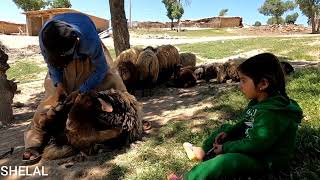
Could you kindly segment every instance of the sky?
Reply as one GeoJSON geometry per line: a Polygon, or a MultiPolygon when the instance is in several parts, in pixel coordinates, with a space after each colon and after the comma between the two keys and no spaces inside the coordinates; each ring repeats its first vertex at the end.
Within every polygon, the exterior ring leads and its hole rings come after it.
{"type": "MultiPolygon", "coordinates": [[[[264,25],[269,17],[263,15],[258,12],[258,8],[262,6],[265,0],[190,0],[191,4],[184,7],[185,12],[181,20],[192,19],[197,19],[216,16],[218,15],[221,9],[229,9],[227,16],[238,16],[243,17],[244,24],[252,25],[256,21],[260,21],[264,25]]],[[[166,15],[166,10],[161,0],[131,0],[131,13],[132,21],[156,21],[165,22],[170,21],[166,15]]],[[[72,8],[79,11],[107,19],[110,19],[109,0],[71,0],[72,8]]],[[[18,23],[25,23],[25,17],[22,13],[22,10],[17,8],[17,7],[12,0],[0,0],[0,21],[6,21],[18,23]]],[[[296,24],[307,24],[307,19],[297,7],[295,10],[287,13],[290,14],[296,12],[300,13],[296,24]]],[[[125,0],[126,15],[129,20],[129,0],[125,0]]]]}

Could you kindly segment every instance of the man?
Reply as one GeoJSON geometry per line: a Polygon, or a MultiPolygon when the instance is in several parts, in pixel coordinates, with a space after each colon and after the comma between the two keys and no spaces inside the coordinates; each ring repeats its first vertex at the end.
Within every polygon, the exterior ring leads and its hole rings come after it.
{"type": "Polygon", "coordinates": [[[39,119],[41,113],[46,111],[50,107],[56,104],[59,98],[68,96],[68,99],[74,100],[79,93],[83,93],[92,90],[96,90],[117,89],[123,91],[127,91],[119,75],[111,70],[109,62],[113,61],[108,51],[103,45],[97,33],[95,25],[88,16],[80,13],[67,13],[58,15],[49,20],[41,29],[39,35],[39,40],[41,52],[48,67],[49,73],[46,78],[44,83],[46,95],[44,99],[37,108],[32,121],[25,133],[25,152],[22,158],[27,162],[35,162],[41,159],[40,154],[47,140],[46,132],[40,128],[39,119]],[[104,53],[108,56],[107,60],[104,53]]]}

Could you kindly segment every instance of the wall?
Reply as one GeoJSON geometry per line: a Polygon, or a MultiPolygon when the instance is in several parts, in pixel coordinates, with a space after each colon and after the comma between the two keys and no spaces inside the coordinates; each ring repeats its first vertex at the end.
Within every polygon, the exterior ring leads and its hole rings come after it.
{"type": "Polygon", "coordinates": [[[26,33],[26,25],[24,24],[19,24],[13,23],[2,21],[0,21],[0,33],[7,34],[14,34],[12,33],[22,34],[26,33]]]}

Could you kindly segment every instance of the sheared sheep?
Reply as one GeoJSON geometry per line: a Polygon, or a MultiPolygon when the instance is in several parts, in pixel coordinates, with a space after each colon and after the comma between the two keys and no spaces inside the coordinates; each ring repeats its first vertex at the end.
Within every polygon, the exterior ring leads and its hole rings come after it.
{"type": "Polygon", "coordinates": [[[194,66],[192,67],[196,66],[196,55],[192,53],[181,53],[180,56],[180,62],[178,63],[182,64],[183,67],[190,66],[194,66]]]}
{"type": "Polygon", "coordinates": [[[178,51],[174,46],[170,45],[161,45],[163,46],[159,46],[157,49],[156,55],[159,61],[159,71],[158,82],[162,83],[170,79],[175,69],[176,65],[178,65],[180,60],[178,51]]]}
{"type": "Polygon", "coordinates": [[[143,89],[143,96],[144,94],[144,87],[148,88],[150,90],[156,83],[158,78],[159,72],[159,63],[158,59],[156,55],[152,50],[148,49],[147,49],[140,53],[140,54],[137,61],[137,66],[139,73],[139,83],[143,89]]]}

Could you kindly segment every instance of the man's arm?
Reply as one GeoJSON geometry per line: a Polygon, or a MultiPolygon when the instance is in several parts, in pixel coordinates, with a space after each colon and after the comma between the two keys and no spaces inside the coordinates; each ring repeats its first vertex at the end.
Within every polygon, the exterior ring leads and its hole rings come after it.
{"type": "Polygon", "coordinates": [[[101,43],[101,41],[99,40],[94,47],[94,49],[89,50],[89,57],[90,57],[92,62],[95,66],[95,69],[89,77],[80,87],[80,93],[86,92],[91,90],[95,88],[96,86],[100,84],[105,77],[106,74],[109,68],[107,64],[107,62],[104,55],[101,43]]]}
{"type": "Polygon", "coordinates": [[[49,64],[47,64],[49,71],[50,79],[51,77],[54,86],[57,86],[58,84],[63,82],[63,70],[62,68],[58,68],[53,66],[49,64]]]}

